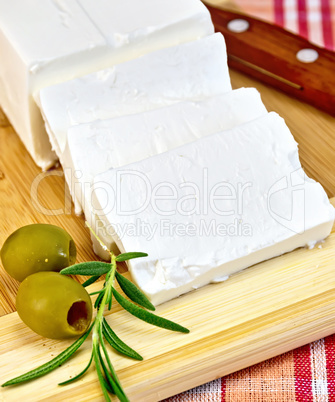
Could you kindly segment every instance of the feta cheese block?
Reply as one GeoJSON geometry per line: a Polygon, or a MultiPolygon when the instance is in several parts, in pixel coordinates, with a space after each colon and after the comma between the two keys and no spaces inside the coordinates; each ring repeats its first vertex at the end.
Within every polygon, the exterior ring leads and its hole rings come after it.
{"type": "MultiPolygon", "coordinates": [[[[166,107],[138,114],[73,126],[68,131],[67,145],[62,158],[64,173],[74,201],[76,214],[81,213],[81,208],[84,208],[85,215],[91,226],[96,226],[95,215],[91,213],[91,184],[94,176],[109,169],[126,165],[166,151],[190,142],[207,135],[224,130],[254,119],[267,113],[257,90],[253,88],[243,88],[216,96],[200,101],[190,101],[182,102],[166,107]]],[[[103,237],[109,248],[113,248],[113,240],[106,232],[103,237]]],[[[94,249],[103,258],[108,258],[109,254],[102,254],[93,235],[94,249]]]]}
{"type": "MultiPolygon", "coordinates": [[[[94,178],[94,201],[95,211],[117,243],[122,252],[139,251],[148,253],[148,257],[129,261],[129,266],[133,279],[155,305],[159,304],[212,281],[223,280],[232,274],[259,262],[306,245],[312,245],[329,235],[334,221],[334,211],[321,185],[306,176],[300,165],[297,144],[282,118],[273,112],[253,121],[228,130],[205,137],[186,145],[121,168],[108,170],[94,178]]],[[[99,227],[94,228],[100,236],[99,227]]]]}
{"type": "Polygon", "coordinates": [[[172,46],[214,33],[214,29],[207,8],[198,0],[144,0],[140,2],[136,0],[96,0],[0,0],[0,106],[6,114],[36,163],[44,169],[52,165],[56,159],[45,131],[40,112],[33,99],[32,95],[43,87],[52,85],[114,65],[164,47],[172,46]]]}
{"type": "Polygon", "coordinates": [[[169,105],[182,100],[199,99],[231,91],[231,86],[228,69],[225,42],[222,34],[217,33],[198,40],[153,52],[133,60],[69,81],[42,89],[37,97],[37,101],[40,106],[52,144],[62,163],[61,156],[65,148],[68,128],[78,124],[91,122],[97,120],[138,113],[169,105]]]}
{"type": "Polygon", "coordinates": [[[52,152],[48,138],[45,132],[41,115],[32,97],[33,92],[46,85],[57,82],[57,77],[69,77],[94,70],[97,60],[103,56],[107,49],[105,40],[76,1],[71,1],[64,3],[64,8],[60,8],[60,2],[49,0],[34,1],[30,0],[0,0],[0,52],[1,56],[0,71],[0,105],[6,114],[28,150],[37,164],[43,168],[49,167],[56,159],[56,155],[52,152]]]}

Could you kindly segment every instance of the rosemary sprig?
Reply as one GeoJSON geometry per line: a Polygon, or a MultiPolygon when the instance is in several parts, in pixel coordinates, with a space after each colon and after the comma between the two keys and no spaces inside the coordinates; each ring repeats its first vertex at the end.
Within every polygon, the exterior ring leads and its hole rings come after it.
{"type": "Polygon", "coordinates": [[[2,384],[2,387],[13,385],[31,380],[42,376],[52,371],[63,364],[66,361],[77,351],[84,342],[88,336],[93,326],[93,323],[88,330],[69,347],[62,352],[54,358],[48,362],[42,365],[37,368],[26,373],[20,376],[14,378],[2,384]]]}
{"type": "Polygon", "coordinates": [[[111,361],[106,347],[105,341],[116,351],[135,360],[143,360],[143,357],[120,339],[108,324],[104,316],[105,309],[111,310],[113,296],[120,305],[131,314],[144,321],[153,325],[174,331],[189,333],[188,329],[169,320],[160,317],[146,310],[155,310],[155,308],[143,293],[130,281],[117,272],[117,262],[125,261],[135,258],[146,257],[148,254],[137,252],[125,253],[115,256],[101,241],[86,221],[86,224],[104,249],[108,251],[111,257],[111,263],[105,263],[96,261],[76,264],[62,270],[60,274],[83,275],[92,276],[82,286],[87,286],[98,280],[100,276],[106,274],[105,281],[101,290],[93,293],[98,295],[94,305],[97,310],[96,316],[88,330],[69,347],[47,363],[22,375],[5,382],[1,387],[17,384],[43,376],[60,366],[77,351],[92,331],[92,350],[89,362],[79,374],[72,378],[59,384],[64,385],[74,382],[83,376],[94,362],[101,389],[106,401],[110,401],[110,394],[115,394],[121,402],[127,402],[128,399],[121,385],[111,361]],[[121,288],[130,301],[117,291],[114,286],[115,278],[119,284],[121,288]]]}

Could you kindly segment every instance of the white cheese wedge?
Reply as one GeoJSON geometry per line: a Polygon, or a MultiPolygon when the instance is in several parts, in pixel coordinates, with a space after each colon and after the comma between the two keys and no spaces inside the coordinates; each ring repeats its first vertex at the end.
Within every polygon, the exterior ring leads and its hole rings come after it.
{"type": "Polygon", "coordinates": [[[147,111],[172,104],[182,100],[199,99],[231,91],[231,86],[227,64],[227,57],[225,43],[222,34],[218,33],[204,38],[173,47],[167,48],[153,52],[138,58],[86,76],[42,89],[39,94],[37,102],[40,106],[52,144],[61,161],[66,144],[67,131],[69,127],[79,124],[147,111]]]}
{"type": "Polygon", "coordinates": [[[111,66],[167,46],[174,46],[210,34],[214,31],[208,10],[199,0],[144,0],[140,2],[136,0],[53,0],[0,0],[0,104],[37,164],[44,169],[52,165],[56,159],[56,155],[52,151],[39,110],[34,101],[32,95],[43,87],[61,82],[111,66]]]}
{"type": "Polygon", "coordinates": [[[95,213],[102,219],[122,251],[141,251],[150,254],[147,258],[131,260],[129,267],[134,280],[155,305],[159,304],[212,281],[219,280],[259,262],[323,239],[330,233],[334,220],[334,211],[321,185],[305,175],[299,161],[297,144],[283,120],[274,112],[263,117],[230,130],[208,136],[194,142],[122,168],[108,170],[94,178],[95,213]]]}

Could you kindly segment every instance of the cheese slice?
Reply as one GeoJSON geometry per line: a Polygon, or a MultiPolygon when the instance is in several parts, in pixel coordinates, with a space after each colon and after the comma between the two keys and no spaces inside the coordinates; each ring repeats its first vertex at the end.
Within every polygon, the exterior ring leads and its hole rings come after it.
{"type": "Polygon", "coordinates": [[[193,40],[213,33],[214,29],[209,12],[200,0],[174,0],[170,1],[162,0],[98,0],[78,0],[82,7],[106,39],[113,50],[122,51],[125,59],[117,62],[118,63],[158,49],[193,40]],[[131,46],[131,55],[128,53],[131,46]]]}
{"type": "Polygon", "coordinates": [[[178,148],[121,168],[109,170],[95,177],[94,184],[95,211],[117,243],[121,251],[140,251],[149,253],[147,258],[130,260],[129,266],[133,279],[147,295],[155,305],[159,304],[212,281],[221,280],[236,272],[259,262],[324,239],[330,232],[334,219],[334,211],[321,185],[305,175],[299,161],[297,144],[283,120],[274,112],[263,117],[235,128],[208,136],[178,148]]]}
{"type": "Polygon", "coordinates": [[[266,109],[257,90],[253,88],[241,88],[225,94],[214,96],[201,101],[186,101],[177,103],[170,106],[128,116],[111,119],[94,121],[94,122],[70,127],[68,131],[67,142],[62,158],[65,175],[74,200],[76,214],[81,213],[81,207],[85,204],[84,195],[89,196],[89,188],[94,176],[111,168],[115,168],[139,161],[196,140],[206,135],[228,129],[266,114],[266,109]],[[82,191],[86,186],[86,192],[82,191]]]}
{"type": "MultiPolygon", "coordinates": [[[[62,157],[65,176],[74,201],[76,214],[79,214],[84,209],[85,216],[91,226],[97,226],[96,217],[91,210],[91,193],[92,181],[95,176],[109,169],[123,166],[169,150],[193,141],[204,136],[228,129],[266,114],[266,109],[257,90],[253,88],[242,88],[222,95],[215,96],[198,102],[194,101],[181,102],[170,106],[138,114],[73,126],[68,131],[68,137],[66,149],[62,157]]],[[[108,259],[109,255],[105,253],[97,244],[96,239],[92,236],[94,250],[103,258],[108,259]]],[[[105,231],[103,238],[109,249],[115,249],[112,237],[105,231]]],[[[103,222],[99,222],[100,234],[103,229],[103,222]]]]}
{"type": "Polygon", "coordinates": [[[43,87],[52,85],[114,65],[164,47],[177,45],[215,32],[208,11],[200,0],[144,0],[140,2],[136,0],[68,0],[0,0],[0,104],[36,163],[44,169],[52,165],[57,158],[51,148],[39,110],[34,101],[32,95],[43,87]]]}
{"type": "Polygon", "coordinates": [[[69,127],[79,124],[147,111],[175,103],[182,100],[199,99],[230,91],[231,87],[228,69],[225,42],[222,34],[218,33],[194,41],[153,52],[138,58],[86,76],[42,89],[39,94],[38,100],[52,144],[61,161],[66,144],[67,131],[69,127]]]}

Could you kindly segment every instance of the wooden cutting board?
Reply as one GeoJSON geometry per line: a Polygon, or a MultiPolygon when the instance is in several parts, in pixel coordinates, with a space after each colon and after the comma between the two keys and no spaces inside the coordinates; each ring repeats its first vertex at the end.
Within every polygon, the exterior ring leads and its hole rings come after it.
{"type": "MultiPolygon", "coordinates": [[[[158,314],[174,320],[190,328],[192,332],[187,335],[173,333],[144,324],[116,307],[108,318],[118,335],[142,354],[146,359],[142,362],[134,362],[111,351],[118,374],[131,400],[146,401],[157,401],[287,351],[335,332],[335,232],[320,247],[313,250],[302,249],[260,264],[235,275],[225,283],[207,286],[158,307],[158,314]]],[[[78,262],[95,259],[83,218],[75,215],[64,181],[62,170],[58,168],[46,173],[40,173],[4,116],[0,114],[0,225],[0,245],[17,227],[34,222],[46,222],[62,226],[71,233],[78,247],[78,262]]],[[[309,175],[322,183],[330,197],[335,196],[335,125],[332,117],[231,70],[233,87],[250,86],[257,87],[268,110],[276,111],[283,116],[299,144],[302,164],[309,175]]],[[[36,335],[22,324],[15,313],[15,296],[18,285],[0,266],[0,382],[4,381],[49,360],[67,346],[69,342],[47,340],[36,335]]],[[[102,400],[97,378],[93,371],[77,383],[60,388],[56,384],[79,372],[87,360],[90,346],[88,341],[76,357],[56,371],[36,381],[13,388],[0,389],[0,401],[15,401],[21,398],[27,401],[69,401],[102,400]]]]}

